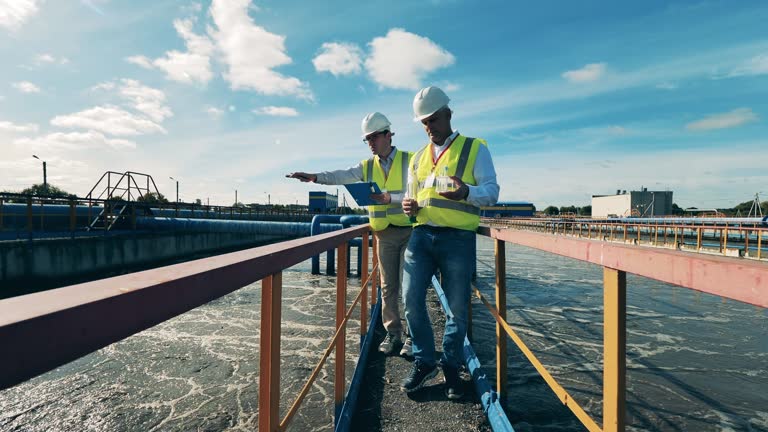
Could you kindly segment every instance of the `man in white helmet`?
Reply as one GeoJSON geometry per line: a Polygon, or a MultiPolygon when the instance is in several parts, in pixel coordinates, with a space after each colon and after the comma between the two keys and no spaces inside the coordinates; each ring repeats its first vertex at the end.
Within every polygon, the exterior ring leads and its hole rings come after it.
{"type": "Polygon", "coordinates": [[[287,176],[306,182],[312,182],[328,185],[335,185],[359,182],[376,182],[383,193],[370,195],[372,199],[380,204],[369,206],[369,218],[373,233],[377,240],[377,250],[381,277],[382,321],[388,334],[379,346],[379,351],[390,355],[400,348],[400,355],[411,356],[411,338],[407,336],[403,344],[403,327],[400,315],[401,288],[403,255],[411,233],[412,223],[402,210],[401,203],[407,186],[408,168],[413,153],[399,150],[392,145],[391,123],[382,113],[375,112],[365,116],[361,125],[363,140],[369,147],[374,156],[347,169],[314,173],[294,172],[287,176]]]}
{"type": "Polygon", "coordinates": [[[413,156],[409,173],[409,181],[417,181],[420,186],[415,199],[408,198],[402,201],[404,212],[417,218],[405,255],[403,287],[406,320],[413,340],[414,362],[412,372],[401,384],[401,388],[408,393],[416,391],[437,374],[436,355],[433,332],[426,306],[426,291],[436,270],[440,270],[442,285],[451,312],[447,316],[442,344],[443,352],[439,362],[444,374],[446,395],[450,400],[463,397],[464,389],[458,373],[463,363],[463,344],[467,329],[471,277],[475,267],[476,230],[479,224],[480,207],[492,205],[497,201],[499,192],[494,165],[486,143],[483,139],[466,137],[451,128],[452,112],[448,106],[449,97],[438,87],[427,87],[418,92],[413,101],[415,120],[422,123],[430,141],[413,156]],[[453,188],[446,187],[448,177],[452,180],[453,188]]]}

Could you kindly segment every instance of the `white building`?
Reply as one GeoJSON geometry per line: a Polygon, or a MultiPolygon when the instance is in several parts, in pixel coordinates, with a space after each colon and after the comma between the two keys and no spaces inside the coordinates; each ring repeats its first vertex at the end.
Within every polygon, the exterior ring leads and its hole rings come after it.
{"type": "Polygon", "coordinates": [[[600,218],[611,217],[627,217],[631,216],[644,217],[664,216],[672,214],[673,191],[648,191],[646,187],[638,191],[625,191],[617,190],[615,195],[592,195],[592,217],[600,218]]]}

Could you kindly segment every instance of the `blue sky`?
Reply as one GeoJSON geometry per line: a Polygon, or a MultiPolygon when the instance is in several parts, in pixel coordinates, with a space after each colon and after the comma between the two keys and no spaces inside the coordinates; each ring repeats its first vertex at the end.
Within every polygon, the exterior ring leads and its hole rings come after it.
{"type": "Polygon", "coordinates": [[[132,170],[152,174],[161,192],[172,198],[176,188],[169,175],[180,180],[180,199],[232,204],[236,188],[242,202],[264,202],[269,192],[273,202],[306,203],[308,190],[337,190],[284,179],[284,173],[348,167],[371,154],[360,139],[360,121],[367,112],[381,111],[391,119],[397,147],[414,150],[426,144],[426,134],[412,119],[411,101],[418,88],[438,84],[451,96],[455,129],[488,140],[498,173],[502,200],[528,200],[538,205],[587,205],[592,194],[608,194],[620,189],[674,190],[674,199],[680,206],[729,207],[763,192],[768,199],[768,31],[768,3],[762,1],[646,2],[481,1],[443,0],[370,2],[247,1],[0,0],[0,190],[19,189],[41,180],[41,165],[32,153],[48,161],[49,182],[83,196],[104,172],[132,170]]]}

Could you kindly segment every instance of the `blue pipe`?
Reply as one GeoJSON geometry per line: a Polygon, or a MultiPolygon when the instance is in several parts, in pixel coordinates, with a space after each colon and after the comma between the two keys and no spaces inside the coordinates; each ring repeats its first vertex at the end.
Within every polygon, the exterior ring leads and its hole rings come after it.
{"type": "Polygon", "coordinates": [[[361,347],[361,351],[350,386],[344,401],[343,405],[335,410],[335,417],[336,421],[335,432],[345,432],[350,430],[352,417],[355,412],[361,386],[367,363],[367,359],[374,337],[375,327],[378,323],[381,311],[381,301],[379,292],[379,300],[372,311],[370,321],[366,335],[361,347]]]}
{"type": "MultiPolygon", "coordinates": [[[[310,235],[316,235],[321,233],[320,228],[320,223],[340,223],[341,215],[315,215],[312,220],[311,224],[310,235]]],[[[326,271],[326,275],[335,275],[335,260],[334,249],[327,250],[326,271]]],[[[320,274],[319,267],[319,255],[314,255],[311,260],[311,274],[320,274]]]]}
{"type": "MultiPolygon", "coordinates": [[[[486,416],[494,431],[515,432],[505,413],[500,403],[498,393],[493,390],[488,381],[485,374],[468,338],[465,337],[463,354],[465,362],[472,377],[476,393],[481,400],[486,416]]],[[[442,306],[447,316],[453,316],[443,290],[436,277],[432,276],[432,282],[442,306]]]]}
{"type": "MultiPolygon", "coordinates": [[[[288,237],[304,237],[311,234],[311,223],[303,222],[250,221],[203,219],[173,218],[161,217],[139,217],[136,222],[137,229],[153,231],[176,231],[199,232],[229,232],[261,234],[267,234],[288,237]]],[[[336,224],[319,224],[315,229],[315,233],[324,233],[340,229],[342,225],[336,224]]]]}
{"type": "MultiPolygon", "coordinates": [[[[361,277],[362,253],[362,238],[356,238],[348,241],[347,267],[349,276],[351,273],[350,261],[351,257],[350,251],[352,246],[357,247],[357,276],[361,277]]],[[[341,222],[343,228],[346,228],[357,225],[366,224],[369,222],[368,216],[352,215],[341,216],[340,222],[341,222]]]]}

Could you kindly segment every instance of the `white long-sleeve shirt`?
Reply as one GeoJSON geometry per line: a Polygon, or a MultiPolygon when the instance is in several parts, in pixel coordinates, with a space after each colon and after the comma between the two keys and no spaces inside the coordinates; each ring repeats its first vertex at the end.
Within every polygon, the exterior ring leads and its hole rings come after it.
{"type": "MultiPolygon", "coordinates": [[[[324,171],[316,174],[317,176],[316,183],[327,185],[340,185],[354,183],[364,181],[363,176],[363,163],[362,161],[357,164],[346,169],[329,171],[324,171]]],[[[386,176],[388,176],[397,150],[394,145],[386,158],[375,156],[379,161],[386,176]]],[[[390,193],[391,203],[402,203],[403,193],[390,193]]]]}
{"type": "MultiPolygon", "coordinates": [[[[499,192],[500,188],[496,179],[496,173],[489,149],[486,145],[480,145],[473,169],[473,175],[478,184],[476,185],[467,185],[469,189],[469,193],[466,199],[467,202],[477,207],[494,205],[498,200],[499,192]]],[[[449,144],[459,135],[459,131],[454,131],[446,140],[443,144],[439,146],[433,143],[430,148],[435,159],[436,159],[447,149],[449,144]]],[[[412,181],[413,170],[409,170],[409,182],[412,181]]]]}

